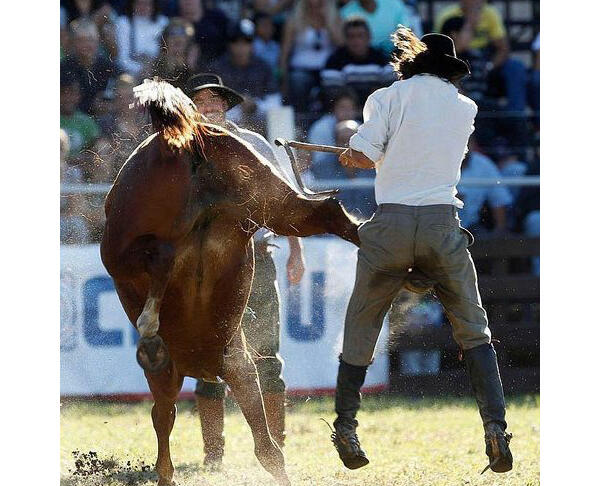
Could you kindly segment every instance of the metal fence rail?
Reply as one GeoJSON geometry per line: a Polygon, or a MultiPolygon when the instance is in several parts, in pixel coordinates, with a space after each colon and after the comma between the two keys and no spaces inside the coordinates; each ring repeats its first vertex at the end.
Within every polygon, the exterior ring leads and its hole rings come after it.
{"type": "MultiPolygon", "coordinates": [[[[486,178],[465,178],[460,181],[460,185],[469,186],[490,186],[494,185],[515,186],[540,186],[540,176],[520,176],[522,177],[486,178]]],[[[318,190],[329,188],[350,189],[368,189],[374,187],[374,179],[357,178],[359,179],[344,180],[334,179],[312,180],[306,181],[309,187],[318,190]]],[[[61,195],[72,194],[105,194],[111,189],[111,184],[93,184],[79,183],[77,184],[61,184],[60,191],[61,195]]]]}

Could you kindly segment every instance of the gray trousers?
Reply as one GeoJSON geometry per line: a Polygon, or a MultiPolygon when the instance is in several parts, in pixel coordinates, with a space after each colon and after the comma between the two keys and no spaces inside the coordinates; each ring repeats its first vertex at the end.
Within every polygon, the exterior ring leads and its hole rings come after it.
{"type": "Polygon", "coordinates": [[[342,359],[347,363],[356,366],[367,366],[372,361],[375,347],[385,316],[398,292],[402,289],[412,269],[417,269],[434,282],[434,291],[441,303],[452,326],[454,339],[464,351],[491,342],[491,333],[488,326],[487,315],[481,303],[474,264],[467,248],[473,241],[472,235],[460,226],[456,208],[450,205],[410,206],[395,204],[381,204],[373,217],[359,228],[360,245],[359,249],[355,283],[346,314],[342,359]]]}
{"type": "MultiPolygon", "coordinates": [[[[255,247],[255,273],[249,300],[242,319],[242,327],[246,340],[247,347],[256,365],[262,392],[273,393],[280,393],[285,391],[285,384],[281,375],[282,371],[283,361],[279,353],[280,331],[279,306],[279,297],[276,279],[276,268],[266,243],[257,243],[255,247]]],[[[224,398],[226,385],[222,382],[218,383],[197,380],[196,394],[210,398],[224,398]]]]}

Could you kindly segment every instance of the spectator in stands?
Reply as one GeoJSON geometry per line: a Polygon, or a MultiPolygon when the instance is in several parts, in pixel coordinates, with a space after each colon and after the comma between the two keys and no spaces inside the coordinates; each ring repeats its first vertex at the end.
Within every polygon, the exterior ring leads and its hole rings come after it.
{"type": "Polygon", "coordinates": [[[214,61],[225,53],[227,46],[227,31],[229,22],[227,17],[220,9],[207,7],[202,0],[179,0],[179,15],[186,20],[193,24],[195,31],[195,40],[200,50],[200,62],[205,65],[214,61]]]}
{"type": "Polygon", "coordinates": [[[254,11],[264,13],[268,15],[274,15],[279,14],[285,11],[290,9],[294,4],[294,0],[253,0],[254,11]]]}
{"type": "Polygon", "coordinates": [[[487,4],[487,0],[460,0],[460,2],[451,5],[440,12],[435,22],[435,31],[440,33],[445,22],[452,17],[464,17],[464,24],[455,41],[457,51],[464,52],[468,47],[472,50],[479,50],[485,55],[487,60],[488,82],[494,84],[495,89],[507,95],[506,111],[521,112],[525,109],[526,95],[526,68],[521,61],[509,57],[510,51],[506,30],[500,13],[494,6],[487,4]]]}
{"type": "MultiPolygon", "coordinates": [[[[541,222],[540,209],[529,212],[525,218],[524,223],[524,233],[527,237],[532,238],[540,238],[540,228],[541,222]]],[[[540,276],[540,258],[540,256],[532,257],[532,273],[535,275],[540,276]]]]}
{"type": "Polygon", "coordinates": [[[61,197],[60,220],[60,240],[61,244],[84,244],[90,242],[91,236],[86,217],[88,212],[85,197],[81,194],[67,195],[61,197]]]}
{"type": "Polygon", "coordinates": [[[266,14],[272,17],[275,27],[275,38],[277,41],[281,41],[281,32],[286,21],[290,14],[295,2],[294,0],[253,0],[252,2],[255,13],[261,13],[266,14]]]}
{"type": "Polygon", "coordinates": [[[479,110],[494,109],[496,105],[492,105],[492,100],[488,100],[488,88],[487,79],[488,73],[487,58],[481,50],[477,49],[472,49],[469,44],[459,42],[459,37],[463,29],[465,22],[465,18],[461,16],[455,16],[447,19],[441,26],[441,33],[452,38],[455,43],[457,57],[467,62],[470,67],[471,74],[462,81],[460,86],[461,92],[473,100],[478,104],[479,110]]]}
{"type": "Polygon", "coordinates": [[[255,37],[253,43],[253,49],[256,56],[268,64],[271,68],[275,76],[279,78],[278,66],[280,54],[280,45],[274,39],[274,26],[272,17],[267,14],[259,12],[254,16],[255,30],[255,37]]]}
{"type": "Polygon", "coordinates": [[[71,165],[68,162],[68,157],[70,150],[70,145],[68,135],[64,129],[60,129],[60,183],[80,183],[83,179],[80,167],[71,165]]]}
{"type": "Polygon", "coordinates": [[[205,0],[206,6],[221,10],[228,18],[228,23],[234,24],[240,21],[244,17],[248,10],[245,4],[247,0],[205,0]]]}
{"type": "Polygon", "coordinates": [[[299,111],[307,111],[309,96],[314,88],[318,88],[320,81],[320,72],[324,67],[329,56],[335,48],[343,43],[343,37],[341,31],[341,21],[335,3],[327,0],[299,0],[292,14],[285,22],[279,67],[282,78],[283,90],[291,104],[299,111]]]}
{"type": "MultiPolygon", "coordinates": [[[[179,0],[159,0],[160,9],[162,14],[168,17],[168,18],[177,17],[179,13],[179,0]]],[[[117,0],[122,1],[124,0],[117,0]]]]}
{"type": "Polygon", "coordinates": [[[125,161],[137,146],[148,134],[143,128],[142,114],[128,107],[133,101],[133,88],[135,84],[134,78],[128,74],[122,74],[117,79],[112,95],[112,124],[104,131],[105,135],[97,140],[92,151],[94,155],[87,158],[86,165],[89,180],[96,183],[113,183],[118,172],[125,161]]]}
{"type": "Polygon", "coordinates": [[[84,150],[92,145],[100,133],[100,129],[94,120],[78,109],[81,98],[80,87],[77,76],[70,71],[64,70],[61,66],[60,89],[60,128],[64,129],[69,137],[70,152],[69,157],[77,157],[84,150]]]}
{"type": "Polygon", "coordinates": [[[352,0],[345,5],[340,11],[343,19],[347,19],[353,17],[363,17],[369,26],[371,34],[371,45],[384,51],[389,56],[392,52],[394,48],[390,35],[394,32],[399,23],[411,28],[408,12],[402,0],[352,0]]]}
{"type": "MultiPolygon", "coordinates": [[[[343,167],[337,160],[333,163],[341,167],[345,174],[345,179],[350,180],[360,178],[366,180],[372,180],[368,187],[341,188],[338,198],[351,213],[363,218],[368,218],[373,214],[376,208],[373,180],[375,175],[373,170],[360,169],[353,167],[343,167]]],[[[346,120],[338,123],[335,128],[335,145],[339,147],[348,147],[351,136],[357,132],[359,124],[356,120],[346,120]]]]}
{"type": "Polygon", "coordinates": [[[59,58],[61,63],[69,56],[71,48],[70,35],[69,30],[67,24],[61,25],[60,32],[60,56],[59,58]]]}
{"type": "Polygon", "coordinates": [[[505,186],[496,184],[490,185],[466,185],[466,181],[471,178],[479,178],[500,179],[501,175],[498,168],[490,158],[481,153],[476,141],[472,137],[469,143],[469,151],[462,163],[461,170],[461,181],[457,187],[459,199],[463,201],[464,206],[459,212],[462,226],[476,235],[482,235],[488,232],[486,225],[480,218],[480,212],[486,202],[490,208],[494,234],[501,234],[508,231],[507,210],[513,201],[511,194],[505,186]]]}
{"type": "Polygon", "coordinates": [[[419,0],[402,0],[405,6],[406,10],[407,20],[406,26],[410,28],[414,32],[417,37],[421,37],[424,35],[421,18],[419,13],[418,4],[419,0]]]}
{"type": "Polygon", "coordinates": [[[86,18],[92,20],[97,16],[102,15],[110,15],[110,13],[114,11],[110,1],[106,0],[64,0],[60,2],[61,4],[61,12],[64,12],[67,23],[77,19],[86,18]]]}
{"type": "Polygon", "coordinates": [[[323,90],[327,91],[334,87],[349,86],[357,93],[360,105],[364,104],[365,100],[374,90],[390,84],[396,79],[388,57],[382,50],[371,47],[371,36],[368,24],[363,18],[355,17],[346,20],[343,25],[344,45],[336,50],[328,59],[325,67],[321,72],[321,83],[323,90]]]}
{"type": "Polygon", "coordinates": [[[101,137],[106,136],[110,136],[116,121],[115,119],[114,106],[114,87],[116,80],[112,77],[106,89],[98,93],[94,101],[92,110],[90,115],[99,126],[101,133],[101,137]]]}
{"type": "Polygon", "coordinates": [[[116,33],[118,48],[118,63],[121,70],[139,76],[143,71],[151,69],[151,64],[158,55],[160,50],[160,38],[164,29],[168,23],[168,19],[160,13],[158,0],[129,0],[127,5],[126,14],[119,17],[116,24],[116,33]]]}
{"type": "MultiPolygon", "coordinates": [[[[509,145],[507,140],[500,138],[495,141],[494,148],[494,157],[500,172],[501,176],[506,178],[523,176],[528,172],[529,168],[528,163],[519,160],[518,153],[509,145]]],[[[521,188],[518,186],[508,186],[508,189],[511,193],[513,200],[517,200],[521,188]]]]}
{"type": "MultiPolygon", "coordinates": [[[[308,142],[315,144],[328,145],[335,145],[336,141],[336,127],[338,123],[349,120],[358,120],[359,113],[356,94],[350,89],[346,88],[339,91],[335,96],[333,100],[332,109],[331,113],[327,113],[313,123],[309,130],[308,137],[308,142]]],[[[312,152],[312,158],[310,172],[313,177],[317,179],[342,179],[346,178],[346,173],[337,160],[337,155],[323,152],[312,152]]]]}
{"type": "Polygon", "coordinates": [[[479,108],[475,123],[477,137],[484,145],[488,146],[492,144],[494,139],[499,136],[498,130],[503,128],[506,124],[499,123],[497,118],[488,116],[492,112],[500,111],[499,100],[488,88],[489,58],[481,49],[473,49],[468,43],[458,41],[465,23],[465,16],[455,16],[447,19],[441,27],[441,32],[454,40],[458,57],[468,63],[472,74],[462,80],[459,87],[461,92],[476,102],[479,108]]]}
{"type": "Polygon", "coordinates": [[[197,46],[194,41],[194,26],[189,22],[180,18],[171,19],[162,36],[162,43],[161,52],[157,60],[152,74],[156,75],[169,82],[175,86],[183,89],[187,80],[196,69],[199,51],[197,46]]]}
{"type": "Polygon", "coordinates": [[[529,79],[528,90],[528,99],[529,105],[534,111],[539,111],[540,107],[540,34],[538,33],[531,46],[534,56],[534,60],[529,79]]]}
{"type": "MultiPolygon", "coordinates": [[[[89,241],[89,230],[85,216],[87,212],[85,205],[85,198],[81,195],[61,195],[60,200],[60,241],[64,244],[69,244],[84,243],[89,241]]],[[[60,180],[61,184],[82,183],[82,176],[80,168],[69,164],[67,158],[70,150],[69,143],[69,137],[65,131],[61,128],[60,133],[60,180]]]]}
{"type": "MultiPolygon", "coordinates": [[[[529,237],[540,237],[540,188],[538,184],[537,186],[527,186],[522,188],[514,207],[515,231],[524,234],[529,237]]],[[[539,147],[538,145],[535,162],[530,165],[526,175],[531,176],[540,176],[539,155],[539,147]]],[[[540,272],[540,257],[532,257],[532,270],[534,274],[539,276],[540,272]]]]}
{"type": "Polygon", "coordinates": [[[210,66],[208,70],[221,76],[225,84],[244,96],[244,101],[239,105],[233,108],[228,114],[231,120],[249,127],[256,131],[264,133],[265,127],[265,114],[269,107],[280,104],[280,98],[276,90],[276,85],[273,73],[268,65],[253,54],[254,25],[249,19],[243,19],[240,23],[232,27],[229,32],[228,53],[223,56],[210,66]]]}
{"type": "Polygon", "coordinates": [[[115,23],[119,15],[108,0],[68,0],[64,2],[64,8],[61,8],[61,26],[63,19],[63,14],[66,23],[76,20],[86,19],[95,23],[97,27],[100,38],[100,45],[104,55],[111,58],[117,58],[117,48],[115,36],[115,23]]]}
{"type": "Polygon", "coordinates": [[[73,40],[72,54],[66,57],[61,65],[61,69],[72,74],[78,80],[80,89],[80,101],[79,108],[84,112],[90,114],[96,95],[106,89],[108,81],[115,73],[115,68],[112,62],[102,54],[99,48],[99,36],[96,24],[87,19],[83,18],[70,23],[73,40]]]}
{"type": "Polygon", "coordinates": [[[66,27],[68,23],[68,14],[66,8],[61,5],[60,8],[60,25],[61,29],[62,29],[66,27]]]}
{"type": "MultiPolygon", "coordinates": [[[[85,199],[80,195],[61,195],[60,200],[60,242],[64,244],[69,244],[84,243],[89,241],[89,230],[87,226],[87,220],[82,216],[88,212],[85,206],[85,199]]],[[[77,165],[71,165],[68,160],[70,149],[70,145],[69,136],[65,130],[60,128],[60,180],[61,184],[81,183],[83,179],[81,168],[77,165]]],[[[61,86],[61,100],[63,99],[62,92],[62,83],[61,86]]],[[[77,87],[76,82],[73,86],[77,87]]]]}

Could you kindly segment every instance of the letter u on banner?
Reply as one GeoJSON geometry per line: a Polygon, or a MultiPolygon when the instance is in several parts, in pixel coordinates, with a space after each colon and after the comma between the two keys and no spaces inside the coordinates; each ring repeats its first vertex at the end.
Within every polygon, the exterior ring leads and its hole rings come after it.
{"type": "Polygon", "coordinates": [[[325,272],[313,272],[311,275],[311,296],[312,300],[309,306],[311,309],[311,319],[309,323],[303,325],[301,314],[301,285],[288,286],[288,293],[287,326],[289,335],[294,339],[300,341],[315,341],[320,339],[324,335],[325,301],[324,291],[325,289],[325,272]]]}

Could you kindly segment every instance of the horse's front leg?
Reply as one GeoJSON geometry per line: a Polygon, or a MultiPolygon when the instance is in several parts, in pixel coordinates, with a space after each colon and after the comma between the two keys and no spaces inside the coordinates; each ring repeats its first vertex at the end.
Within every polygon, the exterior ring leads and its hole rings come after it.
{"type": "Polygon", "coordinates": [[[291,485],[286,473],[283,453],[271,436],[267,424],[263,402],[255,365],[245,347],[243,332],[240,327],[236,332],[234,339],[227,348],[224,360],[224,373],[223,377],[230,387],[237,402],[251,430],[255,445],[255,455],[262,466],[277,480],[280,485],[291,485]]]}
{"type": "Polygon", "coordinates": [[[173,361],[170,361],[168,367],[158,374],[145,373],[147,380],[155,402],[152,411],[152,419],[157,438],[158,446],[158,452],[156,464],[156,469],[159,477],[158,486],[170,486],[174,485],[172,480],[174,472],[174,468],[170,456],[169,439],[174,423],[176,416],[176,401],[183,382],[183,377],[178,374],[173,361]]]}
{"type": "Polygon", "coordinates": [[[163,297],[169,281],[175,258],[175,250],[171,243],[154,240],[143,249],[145,269],[150,277],[150,284],[144,307],[136,323],[137,328],[140,334],[136,356],[139,364],[147,373],[158,373],[166,368],[170,359],[165,343],[158,334],[159,326],[159,313],[163,297]]]}

